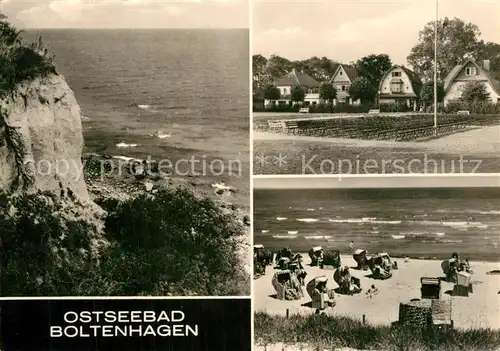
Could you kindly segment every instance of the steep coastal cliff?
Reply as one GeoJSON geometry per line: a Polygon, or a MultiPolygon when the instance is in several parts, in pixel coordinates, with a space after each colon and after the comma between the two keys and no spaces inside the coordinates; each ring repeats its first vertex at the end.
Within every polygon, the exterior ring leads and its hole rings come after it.
{"type": "Polygon", "coordinates": [[[10,131],[19,133],[21,142],[24,146],[24,156],[22,160],[15,160],[23,155],[16,155],[16,150],[9,149],[8,143],[4,142],[0,148],[0,189],[10,189],[15,183],[19,171],[32,178],[31,190],[49,191],[58,193],[62,190],[66,190],[72,193],[81,200],[89,199],[83,176],[83,169],[81,158],[83,143],[80,108],[72,91],[62,76],[55,74],[42,78],[37,78],[32,81],[20,83],[15,89],[0,100],[0,104],[5,124],[2,136],[4,140],[10,131]],[[17,169],[22,165],[23,169],[17,169]]]}

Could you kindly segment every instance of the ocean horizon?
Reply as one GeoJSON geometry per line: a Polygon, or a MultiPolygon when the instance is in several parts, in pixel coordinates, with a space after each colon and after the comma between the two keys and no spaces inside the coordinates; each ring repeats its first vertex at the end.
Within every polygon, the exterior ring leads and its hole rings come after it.
{"type": "Polygon", "coordinates": [[[273,248],[290,247],[293,251],[306,252],[313,246],[321,246],[338,250],[344,253],[350,253],[349,244],[353,240],[355,248],[365,249],[372,253],[385,251],[394,256],[406,256],[416,258],[433,258],[440,259],[449,257],[452,252],[459,252],[462,256],[472,260],[493,261],[500,261],[500,189],[485,188],[449,189],[343,189],[295,190],[254,190],[254,244],[262,244],[266,247],[273,248]]]}
{"type": "Polygon", "coordinates": [[[240,195],[249,195],[249,29],[45,29],[39,30],[29,29],[22,36],[28,42],[35,41],[40,31],[50,53],[54,55],[57,71],[64,77],[75,94],[82,111],[83,132],[85,143],[84,152],[93,152],[106,155],[170,161],[175,164],[184,160],[195,160],[193,168],[180,169],[178,173],[202,173],[209,183],[223,182],[241,189],[240,195]]]}

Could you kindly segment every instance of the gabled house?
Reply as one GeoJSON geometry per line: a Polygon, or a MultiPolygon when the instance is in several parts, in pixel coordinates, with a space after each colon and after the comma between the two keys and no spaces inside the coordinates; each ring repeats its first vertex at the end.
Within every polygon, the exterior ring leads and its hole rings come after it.
{"type": "Polygon", "coordinates": [[[400,103],[406,105],[414,111],[416,111],[418,106],[420,92],[422,88],[422,81],[412,70],[400,65],[393,65],[382,77],[379,85],[378,94],[379,105],[386,104],[396,104],[400,103]]]}
{"type": "Polygon", "coordinates": [[[444,81],[445,96],[444,99],[444,105],[455,102],[460,102],[463,89],[468,82],[473,81],[478,81],[484,83],[487,91],[490,95],[490,101],[494,103],[500,103],[500,82],[494,78],[490,71],[490,60],[484,60],[482,67],[473,60],[468,60],[460,64],[456,65],[447,75],[444,81]]]}
{"type": "MultiPolygon", "coordinates": [[[[289,105],[292,103],[291,98],[291,92],[293,86],[301,86],[305,91],[304,106],[314,105],[320,103],[319,92],[320,83],[307,74],[293,69],[292,71],[274,81],[274,85],[280,90],[281,98],[276,102],[280,105],[289,105]]],[[[266,100],[264,105],[270,105],[272,101],[266,100]]]]}
{"type": "Polygon", "coordinates": [[[339,103],[358,104],[361,102],[358,100],[353,101],[348,92],[351,85],[358,76],[357,69],[353,66],[340,64],[337,68],[330,80],[330,82],[336,90],[336,98],[334,103],[339,103]]]}

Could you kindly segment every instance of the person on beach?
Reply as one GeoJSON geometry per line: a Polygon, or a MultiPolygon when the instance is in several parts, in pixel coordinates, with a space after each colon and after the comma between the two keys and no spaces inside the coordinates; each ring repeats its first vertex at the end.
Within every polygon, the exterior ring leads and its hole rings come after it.
{"type": "Polygon", "coordinates": [[[374,298],[372,297],[378,293],[378,289],[374,286],[376,285],[371,285],[370,290],[369,288],[367,292],[366,293],[368,298],[374,298]]]}
{"type": "Polygon", "coordinates": [[[349,246],[351,251],[353,252],[354,250],[354,243],[355,242],[351,241],[349,246]]]}

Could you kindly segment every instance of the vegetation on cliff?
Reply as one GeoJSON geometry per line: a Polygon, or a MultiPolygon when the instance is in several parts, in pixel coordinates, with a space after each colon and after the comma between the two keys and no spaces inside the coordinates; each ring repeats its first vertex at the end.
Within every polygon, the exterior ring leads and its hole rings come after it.
{"type": "MultiPolygon", "coordinates": [[[[39,36],[38,41],[28,45],[23,42],[20,36],[21,32],[7,22],[6,17],[0,13],[0,101],[8,97],[15,98],[15,89],[18,84],[40,77],[43,77],[57,72],[52,58],[43,44],[42,37],[39,36]]],[[[13,188],[26,187],[30,186],[33,182],[32,176],[24,169],[25,148],[21,136],[15,127],[9,125],[7,111],[0,105],[0,147],[5,145],[12,154],[17,173],[13,184],[13,188]]]]}

